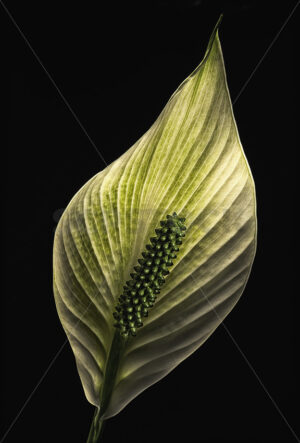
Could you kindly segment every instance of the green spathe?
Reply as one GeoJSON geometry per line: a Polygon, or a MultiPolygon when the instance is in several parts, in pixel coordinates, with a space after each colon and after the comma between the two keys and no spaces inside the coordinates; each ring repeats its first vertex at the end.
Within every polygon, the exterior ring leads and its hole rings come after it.
{"type": "Polygon", "coordinates": [[[153,125],[127,152],[85,184],[73,198],[61,218],[56,231],[54,246],[54,293],[59,316],[74,353],[78,370],[87,399],[101,410],[98,415],[105,419],[115,415],[144,390],[162,378],[203,344],[234,306],[243,292],[255,254],[256,242],[256,212],[254,183],[239,139],[227,86],[221,47],[216,26],[203,61],[174,93],[153,125]],[[120,350],[111,352],[116,332],[113,315],[119,297],[148,240],[161,220],[175,211],[186,216],[187,233],[172,270],[147,318],[135,337],[128,337],[113,347],[120,350]]]}

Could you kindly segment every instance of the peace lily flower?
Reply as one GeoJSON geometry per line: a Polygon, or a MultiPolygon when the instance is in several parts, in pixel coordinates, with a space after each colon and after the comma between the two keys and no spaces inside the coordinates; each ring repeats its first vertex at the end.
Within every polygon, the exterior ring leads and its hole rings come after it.
{"type": "Polygon", "coordinates": [[[151,128],[122,156],[88,181],[73,198],[59,221],[54,240],[54,293],[58,314],[75,356],[78,370],[87,400],[97,407],[87,442],[97,442],[103,421],[117,414],[136,396],[166,375],[204,343],[235,305],[242,293],[249,275],[256,249],[256,216],[254,183],[239,139],[228,90],[217,25],[213,32],[202,62],[176,90],[151,128]]]}

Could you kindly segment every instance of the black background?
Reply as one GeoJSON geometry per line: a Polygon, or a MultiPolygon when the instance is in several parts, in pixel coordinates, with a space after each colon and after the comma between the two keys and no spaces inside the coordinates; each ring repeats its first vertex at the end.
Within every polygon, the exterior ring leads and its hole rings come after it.
{"type": "MultiPolygon", "coordinates": [[[[231,96],[234,100],[297,2],[222,1],[176,1],[128,3],[72,2],[11,1],[4,2],[108,164],[124,152],[150,127],[172,93],[201,60],[211,32],[220,14],[225,13],[220,32],[231,96]]],[[[1,437],[35,387],[66,338],[56,313],[52,290],[52,250],[54,230],[61,211],[79,188],[105,165],[5,12],[1,7],[1,15],[7,31],[2,40],[9,56],[9,101],[7,130],[8,140],[2,151],[7,176],[2,193],[5,225],[2,234],[5,256],[2,328],[2,392],[1,437]]],[[[270,50],[234,105],[234,110],[243,146],[254,176],[257,191],[259,232],[257,255],[249,281],[241,300],[226,320],[226,325],[292,427],[297,433],[296,380],[295,364],[297,320],[295,302],[297,273],[294,258],[296,223],[296,150],[297,134],[295,89],[296,33],[296,12],[270,50]]],[[[224,329],[221,325],[205,344],[164,379],[144,392],[106,425],[103,442],[278,442],[291,443],[297,441],[224,329]]],[[[8,442],[85,442],[94,408],[85,399],[68,343],[58,356],[4,441],[8,442]]]]}

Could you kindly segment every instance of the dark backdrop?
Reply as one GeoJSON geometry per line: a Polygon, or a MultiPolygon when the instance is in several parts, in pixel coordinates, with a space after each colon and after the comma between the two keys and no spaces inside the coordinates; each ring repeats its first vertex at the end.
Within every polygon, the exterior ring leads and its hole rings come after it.
{"type": "MultiPolygon", "coordinates": [[[[108,164],[120,156],[150,127],[172,93],[201,60],[211,32],[221,12],[224,16],[220,34],[232,100],[237,96],[295,5],[295,1],[276,2],[187,0],[131,3],[71,2],[8,1],[4,2],[108,164]]],[[[6,110],[8,142],[3,145],[2,154],[6,159],[4,170],[7,174],[2,193],[4,226],[1,237],[5,244],[2,326],[2,391],[1,438],[37,384],[66,338],[56,312],[52,291],[52,247],[54,230],[62,210],[77,190],[92,176],[105,167],[104,163],[1,6],[1,12],[6,32],[2,40],[10,61],[1,68],[9,68],[9,106],[6,110]]],[[[257,190],[259,231],[257,256],[244,295],[226,321],[226,325],[291,426],[297,433],[296,400],[295,338],[297,330],[295,268],[296,144],[297,140],[295,85],[296,37],[296,12],[281,33],[234,105],[234,110],[243,146],[254,176],[257,190]]],[[[297,440],[221,325],[205,344],[164,379],[144,392],[107,424],[103,442],[278,442],[291,443],[297,440]]],[[[70,348],[67,344],[58,356],[7,436],[4,442],[85,442],[94,408],[85,399],[70,348]]]]}

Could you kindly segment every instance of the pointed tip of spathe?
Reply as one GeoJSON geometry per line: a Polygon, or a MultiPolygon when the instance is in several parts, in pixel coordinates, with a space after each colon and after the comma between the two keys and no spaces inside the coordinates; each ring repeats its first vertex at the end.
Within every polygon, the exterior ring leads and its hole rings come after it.
{"type": "Polygon", "coordinates": [[[218,29],[223,19],[224,15],[225,14],[221,13],[217,22],[215,26],[216,29],[218,29]]]}
{"type": "Polygon", "coordinates": [[[202,60],[199,64],[189,76],[184,80],[171,97],[171,98],[177,94],[189,80],[195,76],[205,64],[209,56],[215,41],[218,37],[218,30],[222,21],[223,17],[223,14],[221,14],[210,36],[206,50],[206,51],[202,60]]]}
{"type": "Polygon", "coordinates": [[[218,31],[223,19],[223,13],[221,13],[215,26],[212,32],[209,41],[207,50],[211,45],[215,38],[218,33],[218,31]]]}

